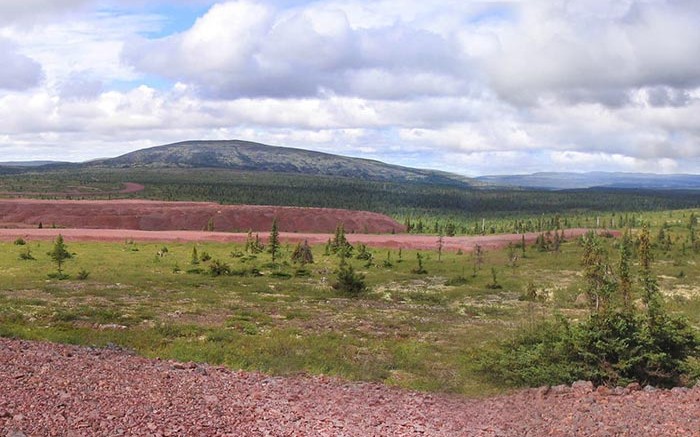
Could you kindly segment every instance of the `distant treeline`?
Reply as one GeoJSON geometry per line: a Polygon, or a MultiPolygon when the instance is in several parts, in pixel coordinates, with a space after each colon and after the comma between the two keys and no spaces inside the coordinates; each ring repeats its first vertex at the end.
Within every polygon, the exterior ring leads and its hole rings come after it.
{"type": "MultiPolygon", "coordinates": [[[[370,181],[347,178],[278,173],[236,171],[217,169],[128,169],[82,169],[28,172],[23,174],[0,175],[0,191],[16,191],[18,187],[33,192],[40,186],[46,191],[60,191],[62,187],[74,185],[118,186],[122,182],[134,182],[146,185],[145,191],[127,197],[141,197],[166,200],[214,201],[226,204],[248,204],[325,207],[375,211],[398,217],[412,228],[414,232],[447,233],[488,233],[492,230],[482,221],[497,219],[515,231],[537,231],[553,228],[538,222],[538,216],[549,215],[550,222],[558,214],[561,228],[591,225],[591,217],[608,212],[636,212],[700,207],[700,191],[678,190],[674,191],[603,189],[552,191],[468,188],[420,183],[399,183],[370,181]]],[[[618,218],[618,227],[623,218],[618,218]]]]}

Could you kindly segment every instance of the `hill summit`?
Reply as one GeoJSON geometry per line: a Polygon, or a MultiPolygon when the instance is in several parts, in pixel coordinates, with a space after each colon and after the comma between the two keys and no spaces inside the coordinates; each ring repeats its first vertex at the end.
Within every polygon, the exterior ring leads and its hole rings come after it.
{"type": "Polygon", "coordinates": [[[404,182],[418,182],[464,186],[472,186],[473,180],[463,176],[439,171],[418,169],[388,164],[374,160],[349,157],[301,149],[271,146],[252,142],[236,140],[226,141],[187,141],[139,150],[114,158],[93,161],[86,164],[91,167],[124,168],[218,168],[247,171],[256,171],[346,177],[379,181],[404,182]]]}

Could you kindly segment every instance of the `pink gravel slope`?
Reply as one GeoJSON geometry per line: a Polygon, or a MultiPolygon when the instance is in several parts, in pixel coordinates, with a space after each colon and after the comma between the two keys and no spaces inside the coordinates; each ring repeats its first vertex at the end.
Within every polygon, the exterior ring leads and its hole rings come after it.
{"type": "MultiPolygon", "coordinates": [[[[128,239],[139,242],[158,241],[186,242],[195,241],[236,242],[243,243],[248,234],[240,233],[190,231],[155,231],[108,229],[53,229],[22,228],[18,229],[0,229],[0,241],[12,241],[18,238],[29,240],[53,240],[60,232],[67,241],[104,241],[123,242],[128,239]]],[[[437,237],[428,235],[392,234],[347,234],[348,241],[353,244],[362,243],[374,247],[433,250],[437,248],[437,237]]],[[[510,243],[520,243],[523,234],[495,234],[497,235],[475,236],[443,237],[443,249],[447,251],[462,250],[469,253],[477,244],[486,249],[496,249],[505,247],[510,243]]],[[[321,233],[302,233],[282,232],[279,237],[283,243],[294,243],[307,241],[311,244],[323,244],[334,235],[321,233]]],[[[587,229],[568,229],[564,231],[566,239],[573,239],[585,233],[587,229]]],[[[537,239],[538,233],[528,233],[524,235],[527,244],[532,244],[537,239]]],[[[265,242],[268,237],[267,232],[262,232],[258,234],[265,242]]],[[[618,235],[619,231],[612,231],[613,235],[618,235]]]]}
{"type": "Polygon", "coordinates": [[[150,360],[118,351],[0,339],[0,435],[9,436],[397,436],[700,436],[700,388],[649,391],[607,390],[594,391],[586,384],[552,389],[526,390],[507,396],[479,400],[406,391],[368,383],[351,383],[320,376],[271,377],[257,373],[235,372],[217,367],[150,360]]]}
{"type": "Polygon", "coordinates": [[[0,199],[0,225],[7,227],[37,227],[40,222],[47,227],[53,224],[65,228],[122,229],[156,231],[179,230],[202,231],[212,224],[215,230],[228,232],[265,231],[270,230],[273,219],[277,218],[279,231],[298,232],[334,232],[338,224],[343,223],[347,232],[381,233],[404,232],[406,227],[385,215],[372,212],[340,209],[245,205],[223,205],[212,202],[179,202],[136,200],[48,200],[26,199],[0,199]]]}

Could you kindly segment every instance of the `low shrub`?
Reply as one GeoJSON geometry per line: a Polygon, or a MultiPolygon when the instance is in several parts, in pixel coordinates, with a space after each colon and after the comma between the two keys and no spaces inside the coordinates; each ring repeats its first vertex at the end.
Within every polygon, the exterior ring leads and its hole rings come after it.
{"type": "Polygon", "coordinates": [[[214,259],[209,266],[209,273],[213,276],[219,276],[228,275],[231,273],[231,269],[229,265],[218,259],[214,259]]]}
{"type": "Polygon", "coordinates": [[[673,387],[687,382],[691,358],[700,352],[700,344],[689,324],[683,319],[666,316],[660,317],[653,321],[641,314],[627,313],[592,314],[588,319],[577,324],[572,324],[562,317],[541,323],[504,342],[498,350],[488,355],[480,366],[489,379],[515,386],[532,386],[570,384],[577,380],[588,380],[597,385],[625,385],[634,381],[660,387],[673,387]]]}
{"type": "Polygon", "coordinates": [[[364,279],[365,279],[364,275],[356,273],[351,265],[342,263],[339,269],[336,282],[331,286],[337,291],[344,294],[353,295],[359,295],[366,291],[366,285],[364,279]]]}

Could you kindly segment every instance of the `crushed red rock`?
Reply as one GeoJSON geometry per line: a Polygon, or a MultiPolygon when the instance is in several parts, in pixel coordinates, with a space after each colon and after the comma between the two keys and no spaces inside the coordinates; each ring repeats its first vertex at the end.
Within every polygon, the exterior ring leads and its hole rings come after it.
{"type": "MultiPolygon", "coordinates": [[[[127,240],[138,242],[231,242],[244,243],[247,237],[245,233],[187,231],[155,231],[104,229],[40,229],[32,228],[0,229],[0,241],[12,241],[18,238],[29,240],[54,240],[59,233],[68,241],[94,241],[123,242],[127,240]]],[[[371,247],[435,250],[438,237],[430,235],[392,234],[346,234],[348,241],[352,244],[362,243],[371,247]]],[[[524,234],[498,234],[482,236],[467,236],[443,237],[443,250],[470,252],[478,245],[484,249],[490,250],[502,248],[521,242],[523,236],[528,244],[534,243],[539,234],[534,233],[524,234]]],[[[306,241],[313,245],[326,243],[334,235],[319,233],[280,232],[280,240],[284,243],[298,243],[306,241]]],[[[586,233],[588,229],[566,229],[565,234],[567,239],[576,238],[586,233]]],[[[268,237],[268,232],[262,232],[258,235],[266,242],[268,237]]],[[[614,235],[618,235],[619,231],[610,231],[614,235]]]]}
{"type": "Polygon", "coordinates": [[[488,399],[466,399],[455,396],[412,392],[372,383],[352,383],[322,376],[271,377],[263,374],[228,370],[222,367],[146,359],[115,348],[99,349],[5,339],[0,339],[0,435],[7,436],[336,436],[700,436],[700,388],[648,391],[623,389],[618,393],[593,390],[589,384],[581,383],[572,388],[533,389],[488,399]]]}
{"type": "Polygon", "coordinates": [[[270,231],[274,217],[278,222],[279,230],[291,232],[334,232],[338,224],[343,223],[346,232],[380,233],[405,232],[405,226],[385,215],[372,212],[341,209],[247,205],[223,205],[211,202],[179,202],[136,200],[48,200],[26,199],[0,199],[0,227],[37,227],[40,222],[45,228],[54,225],[61,228],[122,229],[154,231],[181,230],[201,231],[206,229],[229,232],[270,231]]]}

